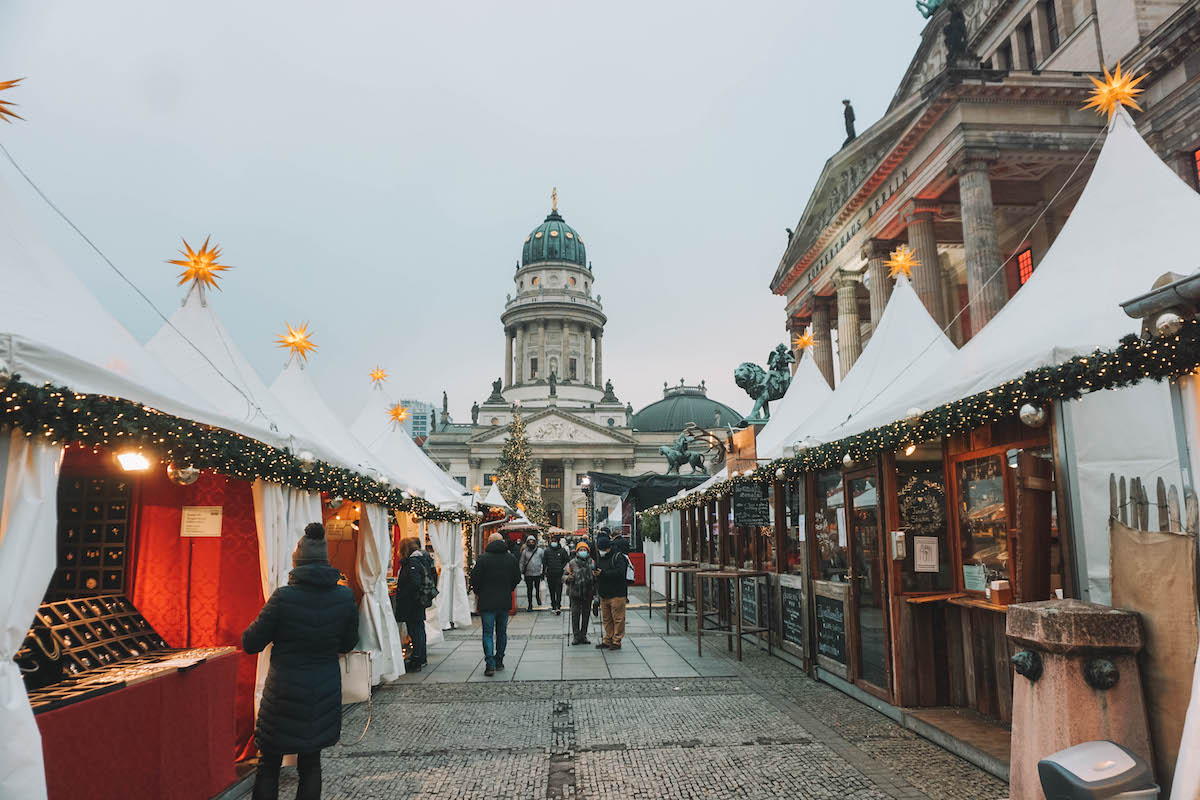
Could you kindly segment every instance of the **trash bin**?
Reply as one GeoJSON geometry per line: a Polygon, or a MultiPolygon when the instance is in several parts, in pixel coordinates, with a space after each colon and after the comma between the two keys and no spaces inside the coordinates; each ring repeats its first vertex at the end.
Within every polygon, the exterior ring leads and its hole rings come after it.
{"type": "Polygon", "coordinates": [[[1113,742],[1101,740],[1082,743],[1060,751],[1038,762],[1038,771],[1043,791],[1047,800],[1090,800],[1094,798],[1119,798],[1123,800],[1152,800],[1159,796],[1159,787],[1155,784],[1149,764],[1131,751],[1113,742]]]}

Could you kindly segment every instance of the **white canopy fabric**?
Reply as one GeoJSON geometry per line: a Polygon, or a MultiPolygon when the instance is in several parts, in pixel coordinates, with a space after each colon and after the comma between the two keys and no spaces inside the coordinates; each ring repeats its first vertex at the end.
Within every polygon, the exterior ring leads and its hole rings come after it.
{"type": "Polygon", "coordinates": [[[756,452],[759,459],[774,459],[784,455],[783,444],[785,437],[826,402],[833,392],[825,378],[815,364],[815,358],[810,353],[802,355],[784,397],[773,407],[769,421],[756,435],[756,452]]]}
{"type": "Polygon", "coordinates": [[[241,419],[255,431],[254,436],[264,441],[280,440],[291,445],[294,451],[309,450],[322,460],[346,466],[284,410],[234,343],[221,321],[198,289],[190,291],[183,304],[145,346],[191,391],[207,404],[236,419],[241,419]]]}
{"type": "Polygon", "coordinates": [[[435,600],[437,615],[442,630],[458,627],[467,628],[471,626],[470,606],[467,594],[463,538],[461,524],[454,522],[438,521],[430,524],[429,538],[441,563],[441,570],[438,583],[439,592],[435,600]]]}
{"type": "Polygon", "coordinates": [[[374,388],[369,392],[368,399],[359,416],[350,428],[352,434],[383,466],[393,478],[407,485],[409,491],[420,495],[423,491],[425,499],[443,510],[469,509],[470,500],[467,489],[456,482],[433,462],[412,440],[402,427],[388,418],[388,400],[380,389],[374,388]]]}
{"type": "Polygon", "coordinates": [[[492,483],[488,489],[487,494],[480,504],[503,509],[511,513],[515,511],[507,502],[501,493],[497,483],[492,483]]]}
{"type": "Polygon", "coordinates": [[[854,423],[863,412],[896,397],[907,397],[929,382],[940,379],[956,349],[929,314],[908,280],[902,275],[897,277],[895,288],[880,320],[863,352],[832,394],[814,412],[794,426],[782,439],[784,447],[810,439],[823,443],[857,433],[854,423]]]}
{"type": "Polygon", "coordinates": [[[1139,332],[1139,321],[1129,318],[1118,304],[1149,290],[1157,277],[1167,271],[1189,273],[1195,268],[1195,233],[1200,227],[1200,198],[1143,141],[1123,108],[1112,117],[1106,140],[1088,182],[1067,222],[1024,286],[982,331],[969,341],[945,367],[903,393],[892,391],[859,409],[857,416],[839,429],[838,438],[900,420],[911,406],[926,410],[997,387],[1037,367],[1057,364],[1099,348],[1112,349],[1125,334],[1139,332]]]}

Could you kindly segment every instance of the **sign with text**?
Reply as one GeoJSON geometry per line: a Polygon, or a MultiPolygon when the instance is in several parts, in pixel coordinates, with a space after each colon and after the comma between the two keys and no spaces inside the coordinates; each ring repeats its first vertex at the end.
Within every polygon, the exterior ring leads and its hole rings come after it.
{"type": "Polygon", "coordinates": [[[802,579],[792,576],[780,576],[780,594],[782,637],[785,642],[789,642],[800,648],[804,647],[804,616],[803,583],[802,579]]]}
{"type": "Polygon", "coordinates": [[[741,607],[742,625],[749,627],[755,627],[759,626],[758,617],[757,582],[754,577],[744,577],[740,579],[741,585],[741,607]]]}
{"type": "Polygon", "coordinates": [[[741,527],[769,526],[773,524],[767,486],[758,484],[739,484],[734,486],[732,503],[733,508],[734,525],[741,527]]]}
{"type": "Polygon", "coordinates": [[[180,536],[187,538],[219,538],[221,534],[223,511],[223,506],[184,506],[181,510],[181,519],[180,536]]]}
{"type": "Polygon", "coordinates": [[[846,617],[844,600],[819,595],[815,597],[816,620],[816,648],[818,654],[843,665],[850,665],[847,650],[846,617]]]}
{"type": "Polygon", "coordinates": [[[352,539],[353,524],[351,520],[345,519],[332,519],[325,522],[326,538],[331,541],[348,541],[352,539]]]}
{"type": "Polygon", "coordinates": [[[746,428],[734,431],[728,441],[728,452],[726,456],[726,468],[730,476],[735,472],[742,473],[757,466],[756,445],[756,430],[754,425],[746,428]]]}
{"type": "Polygon", "coordinates": [[[920,573],[937,573],[939,569],[939,539],[935,536],[913,536],[914,571],[920,573]]]}

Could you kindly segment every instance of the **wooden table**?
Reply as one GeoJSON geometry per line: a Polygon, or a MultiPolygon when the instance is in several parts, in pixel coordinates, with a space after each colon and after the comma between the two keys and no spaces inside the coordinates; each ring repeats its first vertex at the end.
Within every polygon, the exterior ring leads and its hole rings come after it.
{"type": "MultiPolygon", "coordinates": [[[[742,659],[742,634],[749,633],[771,632],[769,626],[743,626],[742,611],[742,594],[741,579],[748,577],[754,578],[765,577],[770,573],[764,571],[731,569],[727,570],[695,571],[696,587],[696,606],[699,611],[697,635],[698,655],[702,655],[702,637],[704,632],[703,603],[703,579],[726,580],[733,580],[736,589],[735,600],[735,609],[731,609],[729,628],[722,626],[708,629],[710,633],[724,633],[736,642],[736,657],[739,663],[742,659]]],[[[771,654],[772,645],[769,634],[767,640],[768,654],[771,654]]]]}
{"type": "Polygon", "coordinates": [[[683,583],[688,575],[695,575],[703,570],[693,562],[681,562],[674,564],[663,564],[666,587],[666,632],[669,636],[670,619],[673,613],[684,618],[684,631],[688,630],[688,618],[693,616],[700,617],[701,611],[692,612],[688,611],[688,602],[683,583]],[[672,607],[672,579],[679,582],[681,586],[680,597],[682,604],[682,612],[672,607]]]}
{"type": "Polygon", "coordinates": [[[647,579],[648,597],[647,602],[648,616],[652,617],[653,601],[653,592],[652,575],[654,567],[664,568],[665,596],[664,607],[669,613],[671,593],[671,582],[667,578],[665,569],[686,566],[696,566],[696,562],[655,562],[647,564],[647,579]]]}

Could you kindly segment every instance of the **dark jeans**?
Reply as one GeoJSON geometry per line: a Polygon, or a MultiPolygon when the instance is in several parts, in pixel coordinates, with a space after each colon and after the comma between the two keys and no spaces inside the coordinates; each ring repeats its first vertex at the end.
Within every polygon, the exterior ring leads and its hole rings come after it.
{"type": "MultiPolygon", "coordinates": [[[[251,800],[277,800],[279,793],[279,780],[283,755],[262,753],[260,757],[251,800]]],[[[297,800],[319,800],[321,793],[321,774],[320,751],[310,753],[298,754],[297,759],[299,782],[296,795],[297,800]]]]}
{"type": "Polygon", "coordinates": [[[486,667],[495,669],[497,662],[503,663],[507,641],[507,625],[510,613],[506,611],[486,611],[480,612],[482,627],[482,641],[486,667]]]}
{"type": "Polygon", "coordinates": [[[549,591],[550,601],[551,605],[554,610],[561,610],[562,592],[563,585],[561,574],[556,576],[548,573],[546,580],[549,591]]]}
{"type": "Polygon", "coordinates": [[[571,626],[573,641],[578,642],[587,638],[592,600],[591,595],[580,598],[570,598],[570,604],[571,626]]]}
{"type": "Polygon", "coordinates": [[[526,576],[524,578],[527,590],[528,607],[532,610],[534,603],[535,588],[536,589],[537,603],[541,605],[541,586],[542,576],[526,576]]]}
{"type": "Polygon", "coordinates": [[[412,649],[409,660],[419,663],[425,663],[427,659],[426,633],[424,616],[422,612],[420,615],[414,614],[408,619],[404,620],[408,630],[408,634],[412,642],[412,649]]]}

